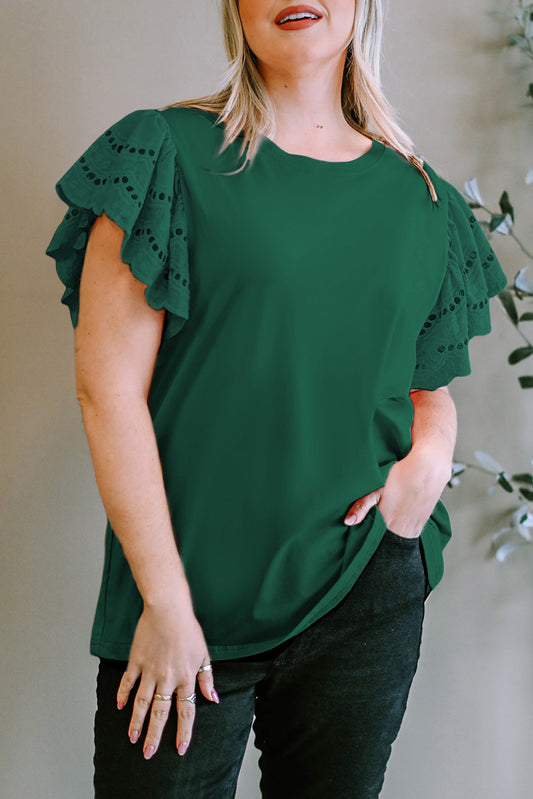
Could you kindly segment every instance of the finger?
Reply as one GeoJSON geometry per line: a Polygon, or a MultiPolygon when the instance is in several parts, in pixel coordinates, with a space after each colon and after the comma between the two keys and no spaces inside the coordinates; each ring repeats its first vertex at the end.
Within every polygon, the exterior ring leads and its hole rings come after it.
{"type": "Polygon", "coordinates": [[[140,674],[140,669],[132,665],[131,667],[129,664],[121,679],[117,692],[117,706],[119,710],[127,704],[131,690],[134,686],[140,674]]]}
{"type": "MultiPolygon", "coordinates": [[[[219,697],[214,685],[214,679],[212,667],[211,669],[204,671],[199,671],[197,675],[198,684],[203,695],[208,699],[217,703],[221,702],[220,701],[219,697]]],[[[209,662],[202,665],[212,665],[209,662]]]]}
{"type": "Polygon", "coordinates": [[[135,697],[132,715],[130,722],[128,733],[131,742],[134,743],[139,739],[147,712],[151,704],[155,688],[155,683],[147,681],[143,675],[135,697]]]}
{"type": "Polygon", "coordinates": [[[178,719],[177,733],[176,742],[178,754],[184,755],[190,743],[196,714],[195,704],[190,701],[185,701],[185,697],[191,696],[195,689],[195,682],[190,682],[187,684],[179,686],[176,692],[177,693],[176,700],[178,719]]]}
{"type": "Polygon", "coordinates": [[[357,500],[350,508],[344,520],[345,524],[352,525],[358,523],[364,519],[368,511],[371,507],[379,502],[381,495],[381,489],[378,489],[357,500]]]}
{"type": "Polygon", "coordinates": [[[154,693],[152,701],[152,706],[148,728],[143,747],[143,754],[145,759],[150,759],[158,749],[163,731],[168,719],[173,697],[173,688],[160,688],[158,687],[154,693]]]}

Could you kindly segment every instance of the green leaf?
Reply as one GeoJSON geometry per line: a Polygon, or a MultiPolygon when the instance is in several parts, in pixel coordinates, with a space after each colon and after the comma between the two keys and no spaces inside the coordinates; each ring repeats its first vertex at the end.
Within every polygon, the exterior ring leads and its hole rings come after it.
{"type": "Polygon", "coordinates": [[[525,488],[521,487],[518,489],[520,494],[526,499],[530,501],[533,500],[533,490],[532,490],[525,488]]]}
{"type": "Polygon", "coordinates": [[[533,312],[525,312],[525,313],[521,315],[519,321],[533,321],[533,312]]]}
{"type": "Polygon", "coordinates": [[[529,473],[519,473],[511,476],[511,479],[515,482],[527,484],[533,486],[533,475],[529,473]]]}
{"type": "Polygon", "coordinates": [[[493,231],[503,222],[505,218],[505,214],[492,214],[490,222],[489,227],[491,231],[493,231]]]}
{"type": "Polygon", "coordinates": [[[514,223],[514,209],[510,202],[509,197],[507,190],[504,190],[500,198],[499,202],[500,208],[504,215],[509,213],[514,223]]]}
{"type": "Polygon", "coordinates": [[[497,214],[492,216],[490,221],[489,228],[491,232],[494,230],[503,235],[508,235],[513,227],[513,220],[510,214],[506,213],[504,216],[497,214]]]}
{"type": "Polygon", "coordinates": [[[533,388],[533,376],[519,376],[518,379],[521,388],[525,389],[529,388],[533,388]]]}
{"type": "Polygon", "coordinates": [[[507,479],[507,477],[503,471],[498,476],[498,482],[501,487],[506,491],[513,494],[514,489],[507,479]]]}
{"type": "Polygon", "coordinates": [[[498,296],[506,312],[512,323],[516,326],[518,323],[518,314],[514,299],[510,290],[505,288],[498,296]]]}
{"type": "Polygon", "coordinates": [[[508,363],[513,364],[517,363],[525,359],[530,356],[533,352],[533,346],[529,345],[527,346],[518,348],[511,352],[508,358],[508,363]]]}

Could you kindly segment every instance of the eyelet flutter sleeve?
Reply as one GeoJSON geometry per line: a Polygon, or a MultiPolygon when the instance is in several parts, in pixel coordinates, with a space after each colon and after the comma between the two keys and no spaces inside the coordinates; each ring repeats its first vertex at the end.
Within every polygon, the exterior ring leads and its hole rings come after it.
{"type": "Polygon", "coordinates": [[[447,265],[438,297],[418,335],[416,345],[416,366],[410,389],[434,390],[439,387],[448,385],[455,376],[465,376],[471,373],[468,344],[471,337],[491,333],[491,323],[489,299],[502,291],[509,282],[482,228],[465,199],[452,184],[447,183],[448,202],[447,235],[448,244],[447,265]]]}
{"type": "Polygon", "coordinates": [[[125,231],[120,255],[136,278],[146,284],[145,295],[148,305],[157,310],[166,309],[163,339],[179,332],[189,315],[189,273],[186,219],[176,150],[164,116],[154,109],[140,109],[132,112],[119,120],[97,138],[56,184],[56,193],[69,207],[45,252],[56,261],[56,271],[65,288],[61,302],[69,307],[72,323],[76,328],[79,308],[79,286],[90,229],[96,218],[104,212],[125,231]]]}

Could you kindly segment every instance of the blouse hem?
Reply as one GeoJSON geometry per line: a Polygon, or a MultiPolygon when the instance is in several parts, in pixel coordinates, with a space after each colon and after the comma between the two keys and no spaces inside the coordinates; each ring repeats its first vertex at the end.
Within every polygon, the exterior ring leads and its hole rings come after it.
{"type": "MultiPolygon", "coordinates": [[[[335,607],[351,590],[379,546],[386,530],[386,526],[380,515],[376,514],[375,524],[368,535],[365,562],[358,562],[358,567],[342,585],[339,591],[314,614],[310,614],[286,635],[262,641],[245,644],[207,644],[212,660],[226,660],[260,654],[276,647],[302,632],[335,607]]],[[[428,520],[431,529],[423,530],[420,536],[427,565],[429,589],[434,588],[442,577],[442,555],[437,552],[438,542],[435,538],[438,532],[430,516],[428,520]]],[[[100,657],[127,661],[131,644],[100,641],[91,642],[91,654],[100,657]]]]}

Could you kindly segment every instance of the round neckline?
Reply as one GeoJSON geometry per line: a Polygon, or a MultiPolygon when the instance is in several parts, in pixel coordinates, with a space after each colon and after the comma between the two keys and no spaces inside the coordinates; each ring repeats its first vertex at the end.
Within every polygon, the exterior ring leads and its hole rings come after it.
{"type": "Polygon", "coordinates": [[[374,138],[371,139],[372,143],[369,149],[361,155],[349,160],[338,161],[324,160],[301,154],[291,153],[281,148],[272,140],[263,135],[262,140],[263,144],[280,160],[287,164],[309,168],[315,167],[322,169],[358,171],[369,166],[374,163],[380,158],[385,149],[385,144],[374,138]]]}
{"type": "MultiPolygon", "coordinates": [[[[310,156],[288,152],[280,147],[272,140],[261,134],[261,143],[257,155],[269,150],[276,159],[287,166],[298,167],[307,169],[314,168],[339,172],[343,170],[351,172],[360,171],[373,165],[379,160],[386,150],[385,144],[373,137],[371,147],[364,153],[353,159],[341,161],[334,161],[319,159],[310,156]]],[[[196,110],[212,119],[217,117],[219,113],[196,108],[196,110]]]]}

